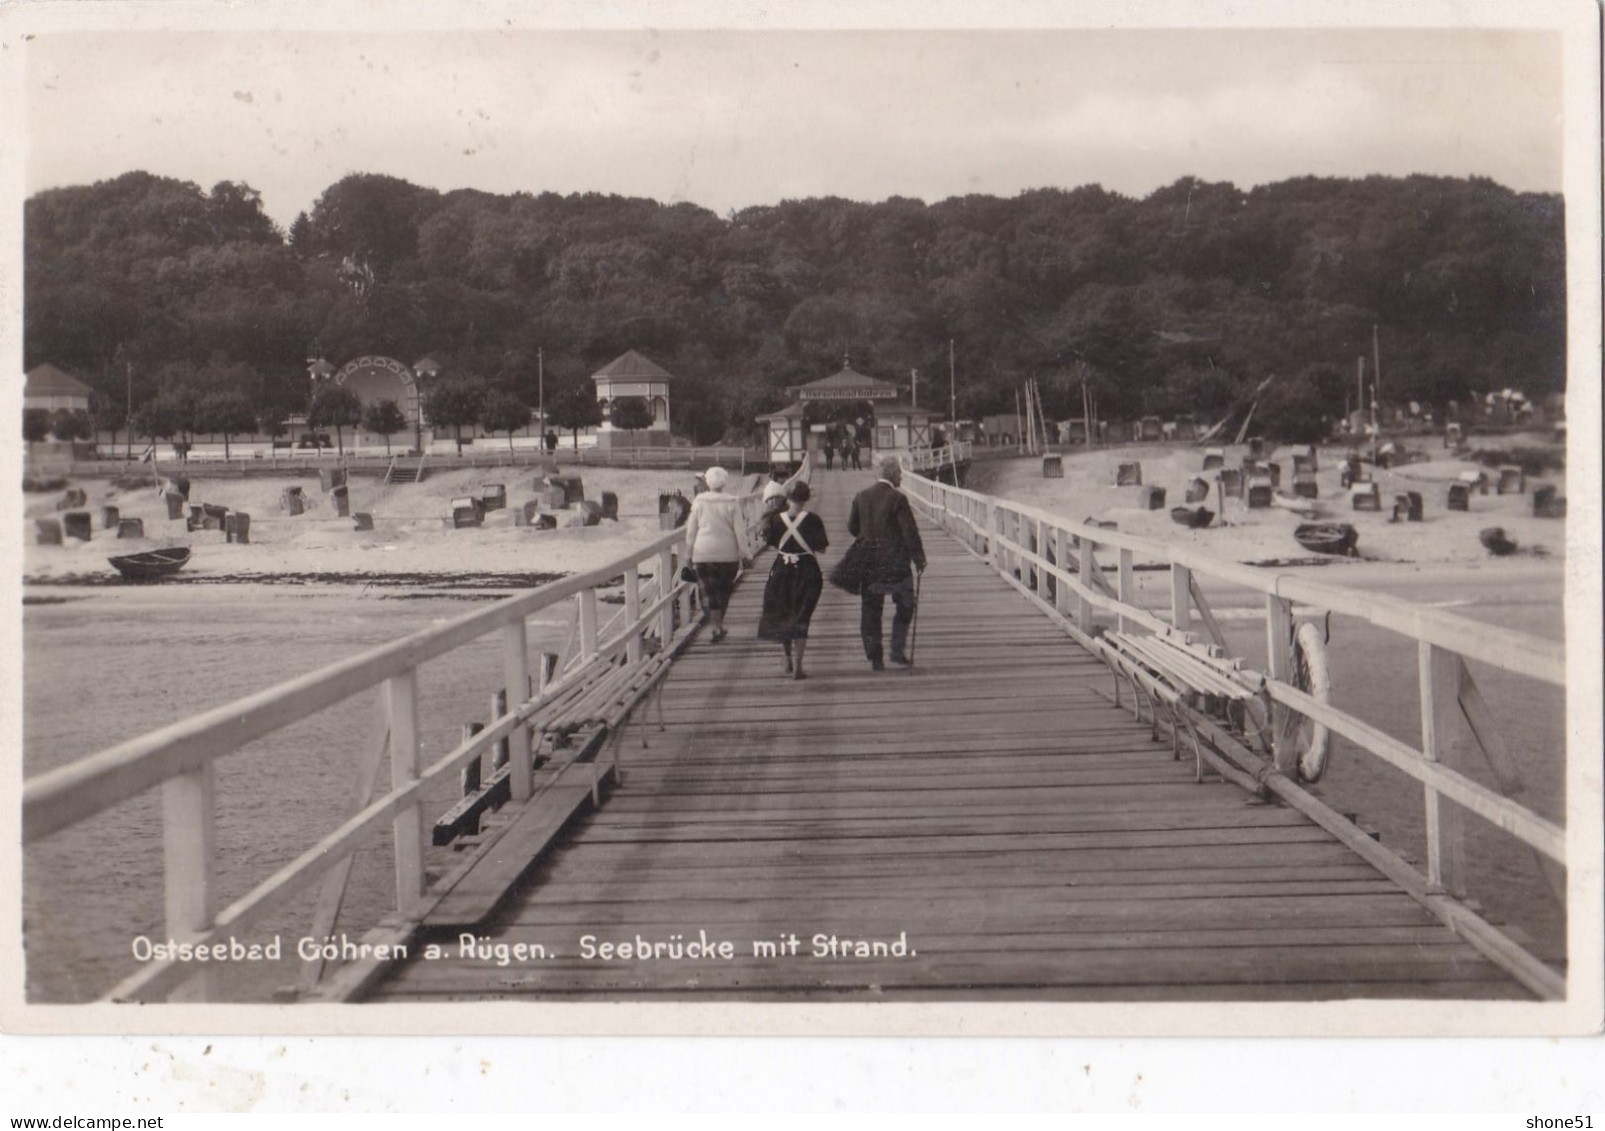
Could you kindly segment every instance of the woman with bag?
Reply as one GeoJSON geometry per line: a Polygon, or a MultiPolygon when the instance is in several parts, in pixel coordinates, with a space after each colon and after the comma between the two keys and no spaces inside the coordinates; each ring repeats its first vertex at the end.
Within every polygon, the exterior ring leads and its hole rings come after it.
{"type": "Polygon", "coordinates": [[[740,565],[750,561],[752,554],[738,498],[723,491],[730,476],[725,469],[714,465],[704,473],[703,478],[709,489],[694,498],[686,526],[686,541],[689,561],[694,567],[702,602],[711,626],[710,641],[716,643],[728,636],[723,624],[730,593],[740,565]]]}
{"type": "Polygon", "coordinates": [[[811,493],[806,483],[796,482],[789,489],[790,509],[768,516],[764,523],[764,541],[777,550],[765,589],[763,606],[757,637],[781,643],[785,653],[785,670],[796,680],[804,680],[803,657],[811,619],[823,588],[823,577],[816,555],[829,546],[822,519],[804,509],[811,493]]]}

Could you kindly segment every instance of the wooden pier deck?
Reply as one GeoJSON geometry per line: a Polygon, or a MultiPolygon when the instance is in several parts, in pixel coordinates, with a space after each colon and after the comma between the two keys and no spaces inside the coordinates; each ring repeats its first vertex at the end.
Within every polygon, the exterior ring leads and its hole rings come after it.
{"type": "MultiPolygon", "coordinates": [[[[914,668],[871,673],[858,641],[858,600],[827,588],[814,622],[804,682],[783,676],[778,647],[754,639],[767,560],[736,590],[724,643],[696,640],[666,678],[662,731],[652,708],[622,738],[623,780],[600,809],[581,818],[482,923],[454,922],[449,895],[403,962],[368,992],[367,999],[423,1001],[574,996],[761,999],[1306,1000],[1357,997],[1527,998],[1527,992],[1390,881],[1302,814],[1205,775],[1111,701],[1108,670],[941,530],[925,527],[928,554],[914,668]],[[732,957],[587,959],[581,944],[695,941],[730,942],[732,957]],[[907,943],[907,955],[814,957],[815,937],[907,943]],[[531,957],[460,954],[464,932],[491,946],[525,944],[531,957]],[[426,943],[439,944],[444,961],[423,958],[426,943]]],[[[817,473],[814,502],[839,553],[849,542],[844,522],[852,493],[871,481],[868,473],[817,473]]]]}

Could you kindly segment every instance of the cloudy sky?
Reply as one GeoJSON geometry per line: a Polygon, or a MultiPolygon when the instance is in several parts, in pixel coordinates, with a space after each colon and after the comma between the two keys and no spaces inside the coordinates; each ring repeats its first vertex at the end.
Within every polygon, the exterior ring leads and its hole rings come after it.
{"type": "Polygon", "coordinates": [[[248,32],[80,31],[36,35],[26,50],[27,191],[104,179],[135,168],[194,181],[245,180],[282,225],[347,172],[383,172],[446,190],[607,192],[697,203],[717,211],[827,193],[872,201],[896,194],[931,200],[972,192],[1012,195],[1026,188],[1094,183],[1136,196],[1188,174],[1247,186],[1297,175],[1481,174],[1518,190],[1559,191],[1562,173],[1560,36],[1509,30],[1260,30],[698,31],[248,32]]]}

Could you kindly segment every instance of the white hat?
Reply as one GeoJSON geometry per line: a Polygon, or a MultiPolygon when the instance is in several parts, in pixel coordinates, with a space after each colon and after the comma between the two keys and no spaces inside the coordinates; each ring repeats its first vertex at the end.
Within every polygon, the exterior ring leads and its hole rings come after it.
{"type": "Polygon", "coordinates": [[[763,487],[762,495],[762,499],[766,502],[773,498],[782,498],[786,497],[786,489],[778,482],[772,480],[763,487]]]}
{"type": "Polygon", "coordinates": [[[702,475],[710,490],[719,491],[725,486],[729,478],[729,473],[720,466],[712,466],[702,475]]]}

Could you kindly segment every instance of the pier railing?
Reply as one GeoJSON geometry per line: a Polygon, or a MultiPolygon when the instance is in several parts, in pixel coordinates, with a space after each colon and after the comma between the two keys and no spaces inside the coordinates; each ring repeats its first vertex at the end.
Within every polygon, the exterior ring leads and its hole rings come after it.
{"type": "Polygon", "coordinates": [[[1097,655],[1096,637],[1105,631],[1192,632],[1195,615],[1218,646],[1226,643],[1198,580],[1204,578],[1261,594],[1266,621],[1267,669],[1263,685],[1271,704],[1272,763],[1248,767],[1267,789],[1338,836],[1471,943],[1544,998],[1564,998],[1566,982],[1559,974],[1455,899],[1466,877],[1459,806],[1532,849],[1555,896],[1564,903],[1565,829],[1504,795],[1520,790],[1520,775],[1466,662],[1472,661],[1553,686],[1565,687],[1564,647],[1557,643],[1392,598],[1230,562],[945,484],[921,475],[908,475],[903,485],[918,510],[941,525],[1097,655]],[[1418,656],[1420,745],[1400,740],[1339,707],[1315,699],[1293,683],[1292,632],[1295,604],[1351,616],[1414,641],[1418,656]],[[1426,873],[1381,846],[1298,784],[1288,713],[1312,720],[1422,785],[1426,843],[1426,873]],[[1462,719],[1504,793],[1495,791],[1448,765],[1452,731],[1462,719]],[[1170,607],[1165,616],[1138,605],[1135,566],[1166,570],[1170,607]],[[1105,562],[1114,566],[1115,584],[1104,578],[1105,562]]]}
{"type": "MultiPolygon", "coordinates": [[[[393,841],[395,892],[392,938],[401,942],[442,893],[426,886],[424,797],[504,742],[509,755],[509,796],[514,803],[530,800],[534,783],[530,729],[542,726],[543,711],[560,704],[571,721],[577,714],[619,721],[662,678],[668,663],[698,627],[691,604],[694,586],[678,579],[688,553],[682,526],[603,564],[162,728],[24,782],[23,844],[33,844],[155,788],[161,791],[165,937],[195,947],[216,945],[278,910],[301,906],[302,895],[321,883],[313,935],[332,929],[353,853],[388,827],[393,841]],[[216,764],[250,744],[318,712],[377,690],[377,713],[358,773],[354,810],[343,823],[226,907],[217,907],[216,764]],[[503,656],[501,708],[482,730],[425,766],[420,736],[419,687],[421,666],[494,634],[500,638],[503,656]],[[541,670],[532,684],[527,626],[531,616],[573,601],[574,639],[554,672],[541,670]],[[601,618],[600,592],[623,583],[624,607],[605,624],[601,618]],[[391,787],[373,797],[373,784],[387,751],[391,787]]],[[[113,1000],[214,999],[216,966],[168,959],[150,961],[106,995],[113,1000]]],[[[741,504],[750,526],[759,516],[759,496],[744,493],[741,504]]]]}

